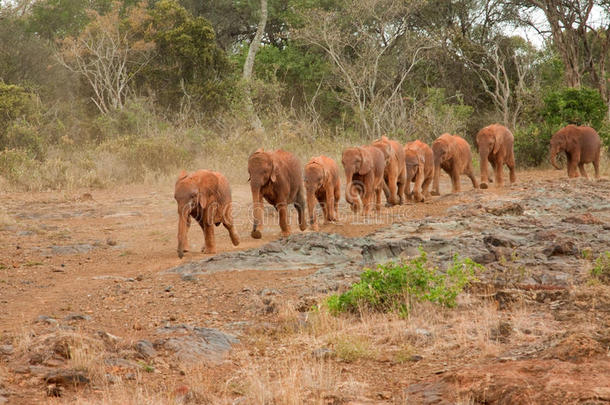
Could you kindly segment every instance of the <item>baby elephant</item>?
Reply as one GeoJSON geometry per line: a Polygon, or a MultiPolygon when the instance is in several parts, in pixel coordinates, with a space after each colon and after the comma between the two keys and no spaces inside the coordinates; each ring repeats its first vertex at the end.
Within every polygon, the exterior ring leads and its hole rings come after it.
{"type": "Polygon", "coordinates": [[[263,198],[277,209],[278,213],[282,236],[287,236],[291,233],[288,221],[288,204],[293,204],[297,210],[300,228],[303,232],[306,228],[305,205],[305,195],[303,186],[302,165],[297,157],[291,153],[283,150],[269,151],[258,149],[248,158],[248,169],[254,209],[254,218],[251,236],[256,239],[262,238],[261,230],[263,225],[263,198]]]}
{"type": "Polygon", "coordinates": [[[406,182],[405,194],[409,200],[414,199],[415,202],[420,202],[430,197],[429,187],[433,179],[434,167],[434,156],[431,148],[426,143],[416,140],[406,144],[404,148],[405,156],[405,161],[407,177],[406,182]],[[413,191],[410,190],[410,183],[413,182],[413,191]]]}
{"type": "Polygon", "coordinates": [[[319,230],[317,218],[315,214],[316,199],[322,207],[326,222],[338,221],[338,210],[337,206],[340,198],[340,183],[337,164],[334,160],[325,156],[319,156],[311,159],[305,166],[305,184],[310,224],[314,232],[319,230]]]}
{"type": "Polygon", "coordinates": [[[474,175],[470,146],[467,141],[459,136],[444,133],[432,143],[435,164],[433,182],[433,190],[432,195],[440,195],[439,188],[439,182],[440,172],[442,168],[451,178],[452,186],[452,193],[456,193],[460,192],[460,175],[467,175],[471,180],[474,189],[478,189],[479,185],[474,175]]]}
{"type": "Polygon", "coordinates": [[[178,245],[177,252],[180,259],[188,249],[187,234],[192,217],[198,222],[204,234],[205,245],[201,252],[209,254],[216,253],[213,224],[218,226],[222,223],[228,231],[233,245],[237,246],[240,242],[233,225],[231,206],[232,201],[230,187],[228,181],[221,173],[205,170],[200,170],[190,174],[185,171],[181,172],[175,185],[175,193],[174,197],[177,202],[179,219],[178,230],[178,245]]]}

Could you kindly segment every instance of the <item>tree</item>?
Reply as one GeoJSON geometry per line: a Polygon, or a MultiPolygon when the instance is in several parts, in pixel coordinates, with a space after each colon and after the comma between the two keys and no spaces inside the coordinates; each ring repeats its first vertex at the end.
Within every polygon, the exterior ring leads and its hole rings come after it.
{"type": "MultiPolygon", "coordinates": [[[[562,59],[565,67],[565,82],[568,87],[580,87],[586,79],[585,74],[589,74],[591,84],[598,89],[607,102],[610,100],[610,95],[606,70],[606,65],[610,50],[610,0],[576,0],[572,1],[556,0],[513,0],[522,9],[520,20],[543,34],[547,33],[537,25],[531,18],[532,10],[539,10],[543,12],[548,23],[553,43],[562,59]],[[600,27],[595,27],[591,17],[596,6],[605,17],[598,23],[600,27]]],[[[610,109],[607,114],[610,118],[610,109]]]]}
{"type": "Polygon", "coordinates": [[[268,14],[267,5],[267,0],[261,0],[261,6],[260,17],[256,33],[250,44],[247,57],[246,58],[243,69],[243,78],[247,86],[246,105],[250,118],[252,127],[257,131],[262,131],[263,129],[262,123],[255,110],[252,101],[250,83],[256,54],[260,46],[263,34],[266,26],[268,14]]]}
{"type": "Polygon", "coordinates": [[[152,59],[155,46],[154,42],[146,41],[141,36],[150,20],[144,2],[127,10],[126,17],[121,17],[120,3],[116,2],[107,14],[101,15],[94,10],[89,11],[91,21],[78,36],[65,38],[61,43],[61,50],[57,56],[58,61],[69,70],[83,77],[93,93],[91,99],[103,115],[113,110],[122,109],[127,97],[131,91],[130,85],[136,74],[144,68],[152,59]]]}
{"type": "Polygon", "coordinates": [[[419,3],[394,0],[348,0],[329,10],[318,8],[303,11],[301,15],[302,27],[295,32],[297,38],[309,44],[315,45],[324,51],[333,67],[335,81],[331,84],[337,99],[352,108],[360,124],[361,131],[369,136],[378,135],[385,131],[394,131],[403,127],[404,122],[407,118],[403,94],[403,85],[415,66],[423,59],[424,51],[435,46],[423,36],[409,30],[408,21],[415,13],[418,8],[419,3]]]}

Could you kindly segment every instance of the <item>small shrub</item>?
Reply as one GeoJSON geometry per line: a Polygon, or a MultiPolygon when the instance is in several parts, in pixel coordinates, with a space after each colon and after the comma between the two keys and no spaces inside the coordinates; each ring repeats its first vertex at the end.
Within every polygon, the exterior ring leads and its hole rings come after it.
{"type": "Polygon", "coordinates": [[[610,284],[610,251],[607,251],[600,254],[600,255],[596,260],[590,273],[593,278],[601,282],[606,284],[610,284]]]}
{"type": "Polygon", "coordinates": [[[514,132],[514,150],[515,160],[517,167],[536,167],[549,159],[549,150],[551,131],[552,130],[543,125],[532,124],[526,128],[517,128],[514,132]]]}
{"type": "Polygon", "coordinates": [[[337,357],[346,362],[353,362],[362,359],[371,359],[375,357],[376,353],[370,341],[365,336],[350,336],[348,337],[341,337],[336,340],[333,345],[337,357]]]}
{"type": "Polygon", "coordinates": [[[427,254],[420,248],[420,256],[409,261],[392,262],[378,266],[378,270],[367,269],[362,273],[360,281],[356,283],[347,291],[339,295],[333,295],[327,299],[327,305],[330,311],[335,314],[342,312],[356,312],[366,308],[384,312],[397,311],[403,315],[408,314],[412,301],[427,301],[448,307],[456,306],[456,298],[466,285],[475,279],[475,271],[483,267],[467,258],[462,260],[456,255],[451,266],[443,273],[428,264],[427,254]]]}

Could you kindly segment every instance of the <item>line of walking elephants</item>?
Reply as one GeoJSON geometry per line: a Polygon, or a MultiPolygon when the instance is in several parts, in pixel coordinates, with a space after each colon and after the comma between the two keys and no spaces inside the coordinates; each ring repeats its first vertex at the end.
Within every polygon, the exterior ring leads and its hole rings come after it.
{"type": "MultiPolygon", "coordinates": [[[[421,202],[433,195],[440,195],[439,184],[440,169],[444,170],[451,178],[453,193],[460,191],[460,175],[469,176],[474,188],[488,188],[488,160],[494,169],[496,186],[503,187],[503,165],[508,165],[510,184],[516,181],[512,133],[503,125],[493,124],[480,130],[475,137],[480,156],[480,184],[475,177],[472,162],[470,144],[460,136],[444,133],[429,146],[418,140],[403,145],[384,136],[368,145],[347,148],[343,151],[342,160],[346,181],[345,198],[354,213],[359,212],[362,204],[362,213],[368,216],[375,197],[375,208],[378,213],[381,207],[381,193],[384,192],[388,205],[398,205],[408,201],[421,202]]],[[[296,156],[284,150],[268,151],[259,148],[248,158],[248,168],[253,204],[253,223],[251,236],[256,239],[262,238],[263,198],[278,211],[282,236],[290,235],[287,207],[292,203],[298,211],[299,227],[303,232],[307,227],[306,205],[311,229],[317,231],[318,225],[315,207],[320,202],[326,222],[338,220],[337,206],[341,195],[338,164],[327,156],[313,157],[304,167],[296,156]]],[[[205,170],[199,170],[190,174],[181,172],[175,186],[175,198],[178,204],[179,223],[177,252],[180,258],[188,251],[187,232],[193,217],[204,232],[204,253],[215,253],[214,228],[222,223],[228,231],[233,245],[239,245],[239,237],[234,228],[231,207],[231,193],[228,181],[221,173],[205,170]]],[[[559,169],[555,158],[559,152],[566,152],[568,177],[578,177],[577,166],[582,176],[587,177],[584,165],[592,162],[598,179],[601,144],[600,137],[592,127],[568,125],[553,135],[550,142],[550,159],[553,166],[559,169]]]]}

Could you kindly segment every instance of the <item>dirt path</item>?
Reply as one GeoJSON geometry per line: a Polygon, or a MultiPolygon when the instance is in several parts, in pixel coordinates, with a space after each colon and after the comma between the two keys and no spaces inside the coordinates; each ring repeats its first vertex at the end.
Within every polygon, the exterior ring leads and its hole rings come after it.
{"type": "MultiPolygon", "coordinates": [[[[192,227],[188,236],[192,249],[181,261],[176,254],[177,215],[172,188],[133,186],[107,190],[6,194],[0,196],[0,204],[7,213],[0,218],[0,335],[9,337],[40,329],[45,322],[40,316],[61,320],[74,313],[88,317],[86,329],[103,331],[133,341],[154,335],[159,328],[170,323],[220,328],[247,320],[269,321],[269,316],[260,311],[267,305],[263,293],[262,304],[257,301],[261,291],[269,290],[272,296],[279,289],[284,300],[303,295],[297,281],[312,274],[315,270],[245,271],[226,271],[200,276],[195,280],[187,281],[163,271],[207,256],[198,252],[204,240],[199,228],[192,227]]],[[[497,200],[509,192],[521,192],[526,196],[528,184],[535,180],[565,182],[563,171],[531,171],[518,173],[519,183],[511,188],[472,191],[470,184],[463,178],[461,194],[437,197],[425,203],[383,209],[379,216],[367,219],[352,215],[342,198],[340,206],[340,224],[321,225],[321,231],[352,237],[360,237],[404,220],[431,217],[447,218],[457,214],[447,214],[447,210],[464,202],[497,200]]],[[[216,229],[218,253],[240,251],[258,247],[279,238],[278,225],[266,225],[261,241],[250,238],[250,193],[247,185],[233,185],[234,214],[242,244],[233,248],[223,227],[216,229]]],[[[11,391],[15,403],[46,402],[45,395],[37,390],[35,382],[15,381],[25,385],[23,392],[11,391]]],[[[150,379],[172,381],[176,379],[176,372],[167,372],[150,379]]],[[[433,364],[409,377],[415,379],[432,372],[433,364]]],[[[268,208],[269,223],[277,224],[277,215],[268,208]]],[[[355,367],[354,374],[366,378],[366,368],[355,367]]],[[[441,190],[449,190],[447,178],[443,178],[441,190]]],[[[389,377],[386,390],[398,383],[389,377]]],[[[386,375],[382,366],[374,365],[380,375],[386,375]]],[[[292,224],[296,223],[296,214],[292,209],[292,224]]],[[[2,395],[2,380],[0,372],[0,399],[2,395]]]]}

